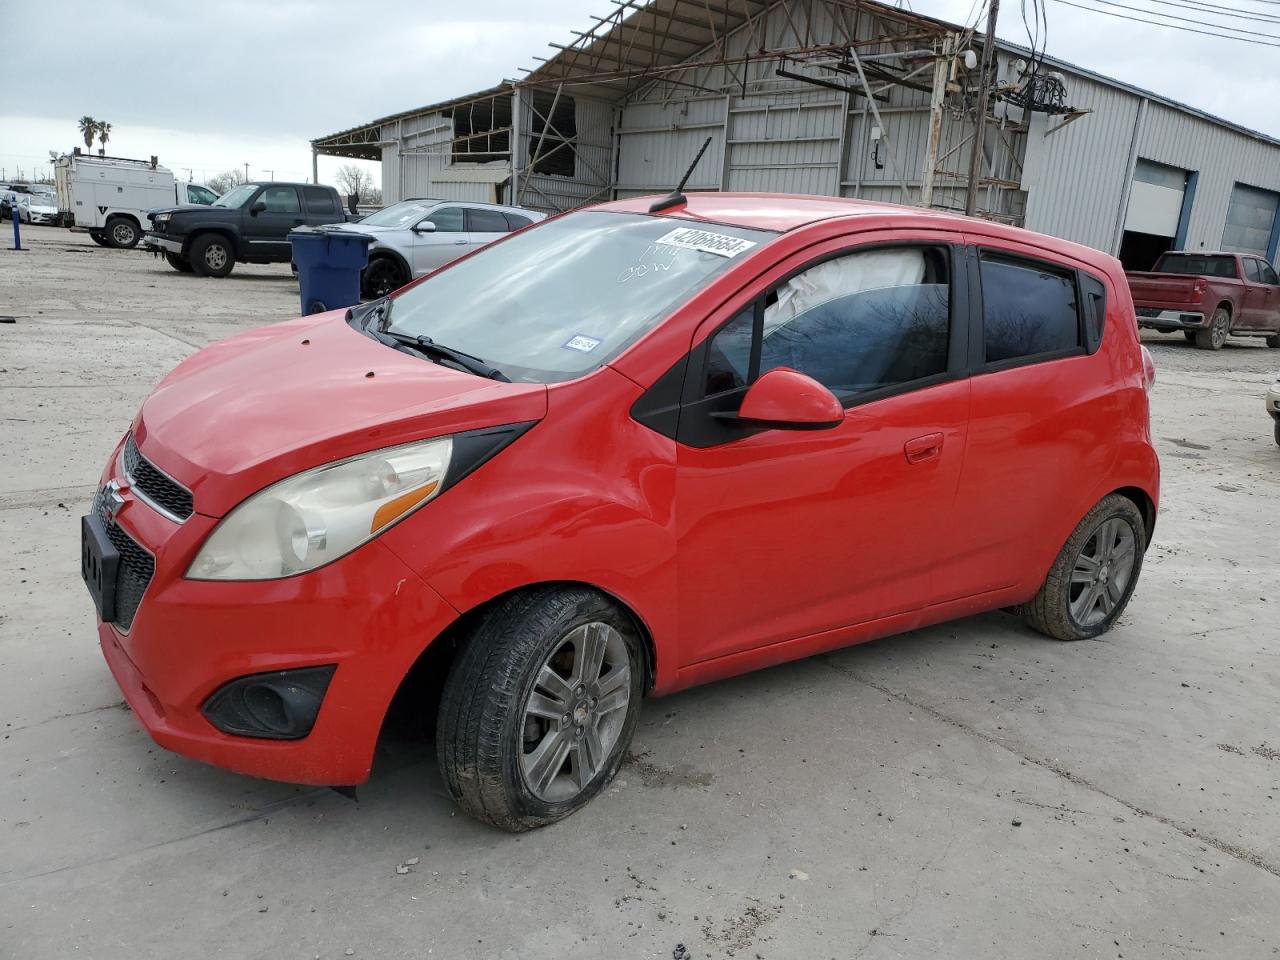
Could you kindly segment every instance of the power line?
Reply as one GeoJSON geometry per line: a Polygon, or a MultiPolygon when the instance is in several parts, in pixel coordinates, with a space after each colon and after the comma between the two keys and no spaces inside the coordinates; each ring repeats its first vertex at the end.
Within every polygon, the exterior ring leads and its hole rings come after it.
{"type": "MultiPolygon", "coordinates": [[[[1258,36],[1268,37],[1275,42],[1242,36],[1220,33],[1154,20],[1137,17],[1113,11],[1085,5],[1067,0],[1052,0],[1057,3],[1083,10],[1120,19],[1152,25],[1168,29],[1269,47],[1280,47],[1280,37],[1268,34],[1258,34],[1258,36]]],[[[1142,10],[1140,11],[1158,16],[1154,11],[1142,10]]],[[[1107,0],[1097,0],[1097,2],[1107,2],[1107,0]]],[[[1234,29],[1232,28],[1220,27],[1220,29],[1234,29]]],[[[1137,10],[1141,8],[1128,8],[1137,10]]]]}
{"type": "Polygon", "coordinates": [[[1092,2],[1099,3],[1109,7],[1114,7],[1165,18],[1204,27],[1235,32],[1250,36],[1261,37],[1280,41],[1280,36],[1216,23],[1207,23],[1203,21],[1135,6],[1113,0],[1092,0],[1092,2]]]}
{"type": "Polygon", "coordinates": [[[1145,1],[1160,6],[1166,6],[1202,12],[1212,16],[1218,16],[1265,22],[1275,22],[1280,23],[1280,15],[1263,13],[1259,11],[1245,11],[1234,8],[1193,0],[1189,2],[1182,0],[1147,0],[1145,1]]]}

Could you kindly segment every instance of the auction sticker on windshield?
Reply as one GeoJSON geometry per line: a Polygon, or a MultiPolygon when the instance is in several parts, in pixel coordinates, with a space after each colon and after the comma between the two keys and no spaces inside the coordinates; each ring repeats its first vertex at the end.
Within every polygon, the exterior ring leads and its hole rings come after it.
{"type": "Polygon", "coordinates": [[[695,250],[727,258],[735,257],[758,244],[754,241],[747,240],[736,237],[693,228],[677,228],[658,238],[655,243],[695,250]]]}
{"type": "Polygon", "coordinates": [[[574,336],[562,346],[566,349],[570,349],[585,353],[594,350],[602,341],[598,339],[579,334],[574,336]]]}

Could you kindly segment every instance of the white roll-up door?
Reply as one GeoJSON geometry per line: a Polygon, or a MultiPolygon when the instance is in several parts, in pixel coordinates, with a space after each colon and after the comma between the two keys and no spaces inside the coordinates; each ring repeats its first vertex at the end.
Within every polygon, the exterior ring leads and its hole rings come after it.
{"type": "Polygon", "coordinates": [[[1164,237],[1176,237],[1188,175],[1185,170],[1140,159],[1136,162],[1124,230],[1164,237]]]}
{"type": "Polygon", "coordinates": [[[1254,254],[1266,258],[1280,199],[1280,195],[1273,192],[1236,183],[1232,191],[1224,229],[1222,250],[1254,254]]]}

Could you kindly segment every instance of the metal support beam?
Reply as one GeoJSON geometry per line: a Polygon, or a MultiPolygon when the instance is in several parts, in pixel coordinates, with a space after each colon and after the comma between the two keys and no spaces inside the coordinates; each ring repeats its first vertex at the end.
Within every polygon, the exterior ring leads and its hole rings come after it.
{"type": "Polygon", "coordinates": [[[849,54],[856,69],[861,84],[868,102],[868,106],[879,128],[881,141],[885,146],[894,175],[898,178],[902,192],[902,200],[904,204],[911,204],[910,189],[905,178],[898,165],[896,155],[887,131],[882,121],[881,116],[856,49],[849,47],[849,54]]]}
{"type": "Polygon", "coordinates": [[[984,151],[984,130],[988,109],[988,96],[991,66],[994,54],[995,35],[999,8],[999,0],[988,0],[988,14],[981,59],[977,105],[976,130],[971,152],[965,214],[973,217],[976,210],[979,173],[984,151]]]}

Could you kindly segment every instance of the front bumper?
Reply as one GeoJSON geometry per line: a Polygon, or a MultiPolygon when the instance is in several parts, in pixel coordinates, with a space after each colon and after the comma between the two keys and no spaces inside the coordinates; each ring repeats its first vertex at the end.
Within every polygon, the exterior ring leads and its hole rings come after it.
{"type": "Polygon", "coordinates": [[[1265,398],[1265,407],[1268,413],[1274,418],[1280,421],[1280,380],[1271,386],[1265,398]]]}
{"type": "Polygon", "coordinates": [[[176,239],[152,232],[145,232],[143,242],[147,247],[167,251],[179,255],[183,253],[183,245],[181,241],[176,239]]]}
{"type": "Polygon", "coordinates": [[[1183,329],[1203,330],[1207,325],[1207,320],[1204,314],[1200,312],[1140,306],[1135,309],[1139,326],[1162,330],[1183,329]]]}
{"type": "MultiPolygon", "coordinates": [[[[181,524],[169,520],[125,489],[113,522],[155,557],[155,572],[127,632],[98,621],[99,643],[114,677],[141,723],[158,744],[181,754],[233,771],[276,780],[317,785],[353,785],[367,780],[384,715],[400,683],[425,646],[457,617],[456,611],[377,539],[327,567],[291,579],[257,582],[212,582],[187,580],[182,576],[217,520],[195,513],[181,524]],[[244,675],[328,664],[337,664],[310,734],[298,740],[268,740],[222,733],[201,712],[209,697],[228,682],[244,675]]],[[[121,476],[118,451],[103,481],[121,476]]]]}

